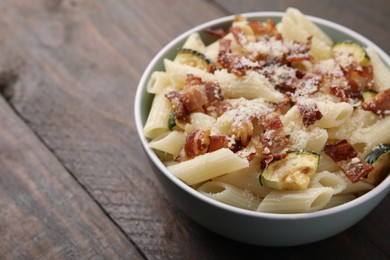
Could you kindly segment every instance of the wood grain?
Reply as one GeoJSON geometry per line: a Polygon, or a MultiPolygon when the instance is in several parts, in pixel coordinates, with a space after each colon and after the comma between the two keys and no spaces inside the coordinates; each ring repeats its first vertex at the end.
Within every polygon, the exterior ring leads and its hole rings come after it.
{"type": "Polygon", "coordinates": [[[143,259],[142,255],[121,231],[111,222],[100,208],[68,173],[58,161],[26,126],[9,107],[4,100],[0,98],[0,210],[0,256],[12,259],[53,259],[58,257],[69,258],[120,258],[143,259]]]}
{"type": "MultiPolygon", "coordinates": [[[[276,249],[246,245],[223,238],[208,231],[192,221],[167,200],[151,169],[149,164],[141,150],[133,121],[133,100],[138,81],[144,69],[155,53],[176,36],[198,24],[218,17],[251,9],[255,1],[230,1],[118,0],[114,1],[94,0],[12,0],[0,2],[0,90],[10,105],[79,184],[74,184],[75,191],[85,189],[109,216],[116,226],[126,234],[129,246],[133,242],[144,257],[150,259],[213,259],[258,258],[265,253],[290,259],[330,258],[336,255],[344,259],[358,254],[363,258],[372,257],[379,259],[390,257],[388,233],[390,229],[389,221],[390,201],[389,196],[366,218],[350,229],[332,238],[305,246],[276,249]],[[381,228],[376,227],[376,223],[381,223],[381,228]]],[[[31,184],[41,188],[34,191],[23,186],[24,193],[43,196],[46,185],[51,185],[42,180],[34,179],[31,184]]],[[[292,1],[262,1],[264,6],[285,9],[292,1]]],[[[338,13],[338,4],[329,0],[319,6],[330,4],[329,18],[338,13]]],[[[56,224],[56,219],[36,220],[44,229],[56,224]]],[[[16,205],[15,210],[4,219],[8,221],[21,210],[22,205],[16,205]]],[[[82,245],[75,243],[68,246],[69,250],[82,250],[82,245]]],[[[312,6],[304,10],[313,10],[313,15],[320,11],[319,7],[312,6]]],[[[356,18],[359,12],[357,6],[349,19],[356,18]]],[[[370,20],[372,12],[364,12],[364,19],[370,20]]],[[[49,250],[40,252],[42,257],[51,256],[49,250]]],[[[380,15],[377,22],[381,24],[387,19],[380,15]]],[[[26,222],[29,216],[23,215],[18,218],[26,222]]],[[[58,256],[67,257],[66,252],[59,252],[58,256]]],[[[24,247],[38,250],[33,244],[24,247]]],[[[85,235],[96,232],[92,227],[85,235]]],[[[69,178],[69,174],[62,170],[65,178],[69,178]]],[[[36,169],[30,165],[26,165],[26,169],[36,169]]],[[[107,229],[115,235],[119,231],[107,229]]],[[[17,162],[26,162],[24,157],[17,162]]],[[[41,237],[48,239],[46,232],[41,237]]],[[[9,228],[3,234],[10,234],[9,228]]],[[[370,22],[365,28],[375,24],[370,22]]],[[[31,234],[39,233],[32,229],[31,234]]],[[[23,233],[15,231],[19,236],[23,233]]]]}
{"type": "MultiPolygon", "coordinates": [[[[198,227],[185,217],[165,201],[164,195],[153,176],[139,143],[132,120],[132,102],[138,78],[149,60],[145,53],[152,55],[168,41],[182,31],[186,30],[191,26],[186,19],[192,19],[196,23],[203,22],[189,10],[177,26],[163,23],[170,16],[155,16],[147,23],[140,18],[149,11],[150,4],[143,1],[130,2],[126,1],[106,2],[108,1],[58,1],[56,5],[49,1],[11,1],[4,7],[0,20],[5,48],[1,56],[4,71],[17,75],[18,80],[12,84],[12,96],[8,99],[16,110],[65,166],[100,204],[148,258],[176,259],[188,255],[198,258],[206,258],[209,254],[208,250],[193,251],[196,247],[207,248],[207,243],[191,234],[198,227]],[[146,31],[159,24],[159,35],[146,31]],[[182,247],[183,240],[193,243],[191,247],[182,247]],[[131,8],[136,4],[137,9],[131,8]]],[[[154,1],[154,10],[183,9],[185,3],[172,1],[168,6],[160,1],[154,1]]],[[[206,9],[202,19],[207,20],[217,16],[217,10],[209,13],[206,9]]],[[[188,0],[187,5],[196,5],[188,0]]]]}

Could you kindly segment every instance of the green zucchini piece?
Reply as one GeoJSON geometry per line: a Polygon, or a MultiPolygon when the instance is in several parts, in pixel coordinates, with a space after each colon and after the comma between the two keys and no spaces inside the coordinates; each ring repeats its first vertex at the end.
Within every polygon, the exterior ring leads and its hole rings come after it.
{"type": "Polygon", "coordinates": [[[369,90],[364,90],[363,93],[363,101],[365,102],[369,101],[375,97],[377,93],[373,91],[369,90]]]}
{"type": "Polygon", "coordinates": [[[210,64],[212,63],[210,59],[208,58],[202,53],[196,50],[191,49],[187,48],[179,48],[177,52],[177,57],[176,55],[175,61],[177,61],[182,64],[188,65],[194,67],[204,70],[207,70],[210,64]]]}
{"type": "Polygon", "coordinates": [[[289,152],[286,157],[280,160],[272,161],[264,170],[260,176],[260,185],[280,190],[299,190],[306,189],[309,185],[311,176],[317,171],[320,155],[315,153],[304,151],[303,152],[299,151],[300,152],[289,152]]]}
{"type": "Polygon", "coordinates": [[[355,58],[359,65],[367,65],[369,62],[369,58],[364,48],[357,43],[355,42],[343,41],[345,42],[339,42],[334,44],[332,48],[332,53],[340,52],[343,53],[351,53],[355,58]]]}
{"type": "Polygon", "coordinates": [[[176,114],[175,112],[171,112],[169,116],[168,123],[169,130],[172,130],[176,125],[176,114]]]}
{"type": "Polygon", "coordinates": [[[365,176],[364,180],[374,185],[375,185],[379,184],[382,180],[386,178],[390,171],[390,145],[388,144],[380,144],[380,145],[374,148],[365,158],[366,162],[372,165],[375,169],[375,170],[371,172],[367,175],[365,176]]]}

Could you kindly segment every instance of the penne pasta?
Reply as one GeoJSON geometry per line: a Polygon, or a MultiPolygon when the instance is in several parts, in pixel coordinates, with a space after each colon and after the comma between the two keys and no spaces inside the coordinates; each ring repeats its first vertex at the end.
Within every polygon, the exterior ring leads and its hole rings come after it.
{"type": "Polygon", "coordinates": [[[319,188],[309,188],[304,190],[284,191],[272,191],[262,200],[257,209],[257,211],[261,212],[276,213],[301,213],[317,211],[324,208],[327,204],[331,198],[333,194],[333,189],[328,187],[323,187],[319,188]]]}
{"type": "Polygon", "coordinates": [[[189,185],[193,185],[222,175],[231,172],[241,169],[249,167],[248,161],[239,157],[229,149],[224,148],[213,152],[202,155],[190,160],[174,165],[168,167],[168,170],[174,175],[189,185]]]}
{"type": "Polygon", "coordinates": [[[258,206],[260,202],[260,199],[256,197],[248,191],[246,190],[239,189],[233,186],[223,182],[219,181],[210,181],[200,186],[197,190],[201,193],[211,198],[224,203],[230,205],[245,209],[251,210],[255,210],[258,206]]]}
{"type": "Polygon", "coordinates": [[[333,208],[333,207],[341,205],[350,201],[351,201],[356,198],[356,196],[352,194],[343,194],[339,195],[333,195],[327,204],[324,208],[325,209],[329,208],[333,208]]]}
{"type": "Polygon", "coordinates": [[[206,47],[199,34],[200,33],[192,33],[187,39],[183,46],[183,48],[195,50],[201,53],[205,53],[206,49],[206,47]]]}
{"type": "Polygon", "coordinates": [[[267,187],[261,186],[259,180],[259,160],[254,159],[249,163],[249,167],[244,169],[232,172],[216,178],[213,180],[226,183],[243,190],[248,191],[257,196],[261,197],[265,197],[268,193],[272,191],[272,189],[267,187]]]}
{"type": "Polygon", "coordinates": [[[309,20],[298,10],[294,8],[288,8],[285,15],[283,16],[282,21],[279,27],[280,31],[285,38],[299,42],[305,43],[309,36],[313,36],[311,50],[312,55],[319,59],[326,59],[330,57],[331,49],[330,47],[333,43],[331,39],[320,29],[313,23],[309,20]]]}
{"type": "Polygon", "coordinates": [[[155,95],[148,117],[143,130],[144,135],[148,138],[155,138],[169,130],[168,123],[170,113],[172,109],[171,105],[166,97],[162,94],[157,94],[159,95],[155,95]]]}
{"type": "Polygon", "coordinates": [[[353,112],[353,107],[352,105],[345,102],[333,103],[335,102],[316,102],[317,105],[322,115],[322,118],[315,122],[314,126],[316,126],[322,128],[328,128],[337,127],[345,123],[351,116],[353,112]]]}
{"type": "Polygon", "coordinates": [[[329,187],[333,189],[333,194],[336,194],[341,192],[346,189],[347,185],[347,180],[344,179],[340,174],[341,173],[334,173],[326,171],[321,171],[323,172],[319,172],[313,176],[310,185],[310,187],[314,188],[321,187],[329,187]]]}
{"type": "Polygon", "coordinates": [[[388,66],[386,66],[372,46],[366,47],[366,51],[371,60],[371,63],[373,67],[374,71],[374,82],[375,90],[379,92],[380,91],[390,88],[390,70],[388,66]]]}
{"type": "Polygon", "coordinates": [[[205,130],[210,129],[212,128],[216,121],[216,119],[210,116],[203,113],[201,113],[195,112],[190,115],[190,123],[185,125],[185,132],[189,133],[197,129],[205,130]]]}
{"type": "Polygon", "coordinates": [[[376,145],[381,144],[390,144],[390,134],[383,134],[388,132],[390,128],[390,118],[389,116],[377,121],[375,124],[365,128],[358,129],[352,133],[350,139],[352,144],[356,144],[363,143],[365,144],[365,154],[372,150],[376,145]]]}
{"type": "Polygon", "coordinates": [[[147,84],[147,91],[150,93],[154,94],[161,93],[165,93],[167,89],[171,86],[170,78],[167,74],[166,72],[154,71],[156,72],[153,72],[147,84]]]}
{"type": "Polygon", "coordinates": [[[372,189],[373,187],[373,185],[361,180],[355,183],[353,183],[347,179],[345,177],[346,183],[347,185],[345,189],[340,192],[340,194],[356,194],[358,195],[366,192],[372,189]]]}
{"type": "Polygon", "coordinates": [[[186,137],[184,133],[179,131],[169,131],[158,137],[154,139],[149,143],[149,147],[172,155],[177,155],[183,146],[185,142],[186,137]]]}
{"type": "Polygon", "coordinates": [[[214,75],[205,71],[188,65],[182,64],[165,59],[164,61],[165,69],[170,78],[172,84],[175,89],[183,89],[185,84],[185,80],[188,74],[190,74],[201,77],[203,80],[208,81],[213,81],[214,79],[214,75]]]}
{"type": "Polygon", "coordinates": [[[274,88],[267,78],[257,73],[249,72],[246,76],[238,77],[230,73],[225,70],[215,71],[215,78],[219,83],[223,93],[226,98],[238,98],[243,97],[248,99],[252,99],[260,97],[264,98],[267,101],[276,103],[284,101],[284,96],[274,88]]]}

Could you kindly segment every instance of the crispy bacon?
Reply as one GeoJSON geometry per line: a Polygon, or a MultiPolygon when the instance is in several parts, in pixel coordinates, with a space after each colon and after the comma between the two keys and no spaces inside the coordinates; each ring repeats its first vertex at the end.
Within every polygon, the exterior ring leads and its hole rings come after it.
{"type": "Polygon", "coordinates": [[[306,128],[307,127],[315,123],[316,121],[321,119],[322,118],[322,114],[319,110],[317,104],[313,102],[313,103],[298,104],[298,109],[300,113],[302,116],[302,120],[306,128]]]}
{"type": "Polygon", "coordinates": [[[202,85],[203,83],[202,79],[201,78],[196,76],[192,74],[187,74],[185,81],[185,85],[187,86],[191,86],[202,85]]]}
{"type": "Polygon", "coordinates": [[[222,148],[227,148],[228,146],[228,140],[226,136],[220,135],[212,135],[214,136],[210,136],[210,144],[208,148],[208,152],[212,152],[218,150],[222,148]]]}
{"type": "Polygon", "coordinates": [[[210,143],[210,130],[205,131],[199,130],[195,130],[187,135],[186,140],[184,147],[185,155],[187,159],[190,159],[195,157],[196,156],[206,153],[209,147],[210,143]]]}
{"type": "Polygon", "coordinates": [[[303,96],[308,96],[317,92],[318,92],[323,81],[323,77],[324,76],[319,73],[313,72],[309,72],[304,75],[301,79],[297,81],[296,87],[295,94],[296,97],[303,96]]]}
{"type": "Polygon", "coordinates": [[[192,112],[202,108],[203,105],[207,104],[208,101],[206,92],[204,87],[192,86],[182,92],[181,95],[181,101],[183,102],[184,106],[188,112],[192,112]]]}
{"type": "Polygon", "coordinates": [[[343,101],[347,101],[350,99],[362,98],[362,95],[360,90],[355,86],[351,86],[349,80],[345,77],[346,72],[340,65],[340,68],[343,74],[337,73],[331,73],[329,79],[330,83],[329,81],[330,86],[329,87],[329,93],[335,96],[340,98],[343,101]]]}
{"type": "Polygon", "coordinates": [[[307,42],[306,43],[302,43],[294,42],[294,47],[290,49],[289,53],[286,56],[286,61],[293,67],[300,67],[304,61],[310,61],[314,58],[313,57],[310,53],[311,46],[312,42],[312,36],[311,36],[307,38],[307,42]]]}
{"type": "Polygon", "coordinates": [[[255,36],[261,36],[265,35],[276,36],[277,39],[281,39],[282,36],[281,35],[276,28],[276,25],[274,21],[270,19],[269,19],[264,23],[263,23],[259,21],[253,21],[249,23],[249,25],[251,28],[255,36]]]}
{"type": "Polygon", "coordinates": [[[266,168],[269,164],[270,163],[273,161],[284,159],[287,155],[287,153],[280,153],[278,154],[270,154],[266,155],[261,159],[260,164],[262,169],[266,168]]]}
{"type": "Polygon", "coordinates": [[[211,103],[217,101],[222,101],[223,99],[223,97],[221,89],[218,84],[214,83],[204,83],[204,86],[205,88],[208,101],[208,103],[211,103]]]}
{"type": "Polygon", "coordinates": [[[335,96],[340,98],[343,101],[347,101],[350,99],[362,98],[362,95],[360,91],[358,91],[350,86],[351,85],[340,85],[338,86],[334,86],[330,87],[330,91],[329,93],[335,96]]]}
{"type": "Polygon", "coordinates": [[[362,109],[374,112],[376,114],[388,115],[390,112],[390,89],[385,89],[377,94],[374,98],[370,100],[363,103],[362,105],[362,109]]]}
{"type": "Polygon", "coordinates": [[[350,180],[354,183],[358,181],[369,173],[374,170],[373,166],[369,164],[363,159],[358,156],[358,154],[351,144],[346,140],[342,140],[333,144],[329,144],[324,147],[324,151],[338,166],[346,175],[350,180]]]}
{"type": "Polygon", "coordinates": [[[283,129],[283,125],[279,117],[279,113],[273,112],[261,117],[260,124],[264,127],[264,131],[260,138],[261,142],[263,146],[264,154],[275,154],[279,153],[288,146],[289,142],[288,138],[285,135],[283,129]]]}
{"type": "Polygon", "coordinates": [[[240,27],[231,27],[229,31],[233,34],[234,38],[238,44],[242,46],[246,44],[248,40],[247,37],[244,32],[240,27]]]}
{"type": "Polygon", "coordinates": [[[212,116],[216,118],[220,116],[224,113],[231,108],[231,104],[226,102],[220,101],[222,102],[215,102],[205,108],[205,113],[212,116]]]}
{"type": "Polygon", "coordinates": [[[187,160],[206,153],[215,151],[224,148],[228,147],[228,141],[226,136],[220,135],[210,135],[210,130],[195,130],[187,135],[186,140],[184,147],[184,158],[180,158],[180,160],[187,160]]]}
{"type": "Polygon", "coordinates": [[[297,70],[286,65],[278,66],[280,65],[272,65],[268,66],[265,66],[259,70],[259,73],[265,76],[275,87],[279,89],[283,92],[294,91],[295,87],[299,81],[297,75],[297,70]]]}
{"type": "Polygon", "coordinates": [[[329,144],[325,146],[324,151],[327,155],[331,157],[334,162],[339,163],[337,162],[348,160],[358,156],[358,154],[352,146],[347,140],[342,140],[333,144],[329,144]]]}
{"type": "Polygon", "coordinates": [[[230,49],[231,44],[231,40],[229,39],[221,39],[219,42],[220,47],[219,51],[229,51],[230,49]]]}
{"type": "Polygon", "coordinates": [[[260,69],[261,67],[259,63],[258,62],[254,62],[249,59],[245,57],[241,57],[238,55],[233,53],[230,50],[226,51],[223,50],[218,53],[217,61],[219,65],[223,68],[227,69],[228,72],[234,74],[239,77],[244,76],[248,70],[252,70],[256,71],[260,69]]]}
{"type": "Polygon", "coordinates": [[[206,33],[210,35],[216,36],[217,37],[222,38],[227,35],[228,32],[221,28],[211,29],[213,28],[207,28],[203,31],[206,33]]]}
{"type": "Polygon", "coordinates": [[[343,74],[344,75],[335,74],[331,74],[331,80],[330,93],[342,99],[342,101],[346,101],[349,99],[361,99],[362,97],[361,90],[368,90],[372,89],[373,85],[373,70],[372,66],[357,66],[356,64],[349,66],[347,69],[340,65],[340,68],[343,74]]]}
{"type": "Polygon", "coordinates": [[[347,69],[341,67],[345,77],[348,80],[349,84],[352,88],[353,89],[357,91],[368,90],[372,89],[373,85],[373,70],[372,66],[352,66],[354,67],[350,67],[347,69]]]}
{"type": "Polygon", "coordinates": [[[239,142],[242,146],[246,146],[248,144],[252,137],[253,133],[253,125],[250,119],[249,121],[242,122],[237,126],[232,126],[231,130],[231,134],[235,136],[235,140],[239,142]]]}
{"type": "Polygon", "coordinates": [[[188,116],[190,112],[186,110],[184,104],[181,99],[181,95],[177,92],[173,91],[165,95],[170,101],[175,111],[176,118],[179,120],[185,120],[187,116],[188,116]]]}
{"type": "Polygon", "coordinates": [[[202,79],[191,74],[188,74],[185,83],[187,88],[183,90],[178,92],[174,91],[165,95],[169,99],[175,110],[176,115],[176,119],[181,121],[185,121],[189,115],[191,113],[195,111],[204,111],[207,107],[212,105],[223,100],[223,96],[220,88],[218,84],[210,82],[204,83],[202,79]]]}

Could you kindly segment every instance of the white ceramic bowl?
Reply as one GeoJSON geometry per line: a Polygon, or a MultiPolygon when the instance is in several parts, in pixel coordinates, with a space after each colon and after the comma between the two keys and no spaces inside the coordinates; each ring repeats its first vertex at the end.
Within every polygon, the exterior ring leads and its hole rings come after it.
{"type": "MultiPolygon", "coordinates": [[[[171,174],[148,145],[148,141],[141,132],[148,114],[153,96],[146,92],[146,84],[152,72],[164,70],[163,63],[164,58],[174,59],[177,48],[181,47],[187,37],[194,32],[200,32],[203,39],[206,43],[211,41],[211,37],[201,33],[206,28],[229,27],[234,16],[229,16],[202,24],[182,34],[167,45],[155,56],[145,71],[139,83],[135,99],[135,120],[138,134],[147,156],[155,170],[155,174],[163,186],[168,197],[191,218],[205,227],[219,234],[234,240],[257,245],[274,246],[288,246],[305,244],[327,238],[345,230],[355,224],[369,213],[388,193],[390,189],[390,176],[368,193],[350,202],[333,208],[311,213],[289,214],[277,214],[253,212],[227,205],[211,199],[197,192],[171,174]]],[[[307,16],[325,31],[334,41],[351,40],[358,42],[364,46],[370,45],[374,46],[379,54],[387,64],[390,64],[390,58],[377,46],[369,40],[354,31],[329,21],[309,16],[307,16]]],[[[278,12],[243,13],[243,16],[252,19],[259,19],[264,21],[269,18],[279,22],[283,14],[278,12]]]]}

